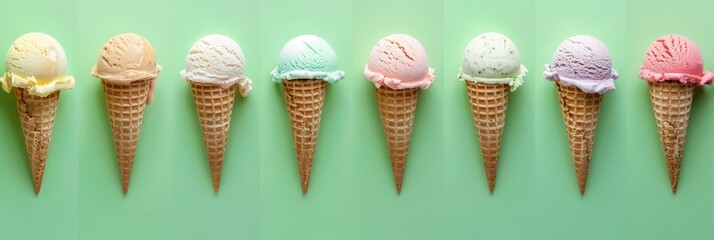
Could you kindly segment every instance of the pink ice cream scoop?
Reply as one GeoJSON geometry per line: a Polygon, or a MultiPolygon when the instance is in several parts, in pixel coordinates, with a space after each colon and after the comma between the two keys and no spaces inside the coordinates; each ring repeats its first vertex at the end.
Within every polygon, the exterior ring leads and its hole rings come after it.
{"type": "Polygon", "coordinates": [[[693,42],[684,36],[676,35],[668,35],[659,38],[651,44],[647,52],[639,74],[642,79],[653,82],[676,81],[686,84],[695,84],[700,86],[706,84],[711,84],[714,78],[714,74],[703,69],[703,61],[699,50],[693,42]]]}
{"type": "Polygon", "coordinates": [[[390,88],[395,89],[415,88],[419,87],[424,89],[428,88],[434,79],[434,69],[429,67],[427,53],[419,41],[409,35],[401,34],[394,34],[382,39],[375,45],[370,54],[368,63],[364,69],[364,74],[367,79],[374,83],[377,88],[385,85],[390,88]]]}

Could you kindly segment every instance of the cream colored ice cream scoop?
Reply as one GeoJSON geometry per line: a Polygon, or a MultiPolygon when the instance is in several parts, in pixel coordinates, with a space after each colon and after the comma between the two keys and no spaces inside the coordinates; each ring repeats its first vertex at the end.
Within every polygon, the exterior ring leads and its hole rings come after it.
{"type": "Polygon", "coordinates": [[[240,46],[232,39],[226,36],[217,34],[213,34],[201,38],[192,46],[186,58],[186,68],[180,71],[180,75],[183,80],[206,83],[216,84],[227,88],[235,84],[239,84],[241,96],[246,96],[252,91],[252,81],[243,75],[245,68],[245,59],[244,54],[240,46]]]}
{"type": "Polygon", "coordinates": [[[10,91],[12,87],[26,88],[29,94],[44,97],[55,91],[72,88],[74,85],[74,78],[66,75],[67,62],[65,53],[59,42],[47,34],[34,32],[26,34],[17,39],[10,47],[6,56],[6,72],[0,81],[2,87],[6,92],[10,91]]]}

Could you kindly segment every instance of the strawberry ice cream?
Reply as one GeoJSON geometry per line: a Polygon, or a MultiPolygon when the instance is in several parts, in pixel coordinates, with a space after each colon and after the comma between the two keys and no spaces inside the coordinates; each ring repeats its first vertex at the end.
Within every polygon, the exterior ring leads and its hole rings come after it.
{"type": "Polygon", "coordinates": [[[661,37],[651,44],[647,52],[639,74],[642,79],[652,82],[677,81],[688,84],[694,84],[698,85],[711,84],[714,77],[712,73],[703,69],[703,60],[698,48],[693,42],[684,36],[676,35],[669,35],[661,37]]]}

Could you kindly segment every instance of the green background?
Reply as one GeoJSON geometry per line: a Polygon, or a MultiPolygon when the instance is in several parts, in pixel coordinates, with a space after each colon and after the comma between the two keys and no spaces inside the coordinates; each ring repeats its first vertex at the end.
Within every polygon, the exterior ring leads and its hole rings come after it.
{"type": "Polygon", "coordinates": [[[352,178],[351,137],[352,115],[352,84],[359,79],[358,75],[346,68],[352,61],[351,57],[353,32],[352,1],[320,1],[316,0],[296,1],[267,0],[260,3],[260,70],[254,77],[255,98],[260,104],[261,139],[259,147],[261,151],[260,167],[255,169],[260,171],[260,218],[251,219],[260,223],[260,239],[347,239],[352,235],[351,202],[352,178]],[[328,86],[317,145],[307,195],[302,194],[290,124],[281,84],[274,84],[269,73],[276,66],[278,55],[284,44],[294,37],[304,34],[314,34],[323,38],[332,45],[339,60],[338,68],[345,71],[347,75],[344,80],[328,86]]]}
{"type": "Polygon", "coordinates": [[[535,121],[534,114],[535,88],[539,83],[542,67],[538,64],[534,64],[534,2],[513,0],[475,2],[466,0],[460,1],[445,0],[443,84],[447,87],[445,92],[444,141],[445,150],[444,165],[444,180],[445,232],[451,239],[463,239],[470,234],[477,233],[485,239],[519,239],[532,234],[539,226],[531,224],[537,220],[535,213],[539,210],[534,189],[534,146],[535,121]],[[510,94],[503,139],[494,194],[489,191],[480,149],[464,82],[457,80],[456,76],[461,66],[463,52],[469,42],[478,35],[487,32],[499,32],[511,38],[518,48],[522,62],[529,71],[522,86],[510,94]],[[518,227],[518,231],[513,230],[514,225],[518,227]],[[504,14],[505,9],[509,10],[508,14],[504,14]]]}
{"type": "Polygon", "coordinates": [[[628,214],[643,219],[639,221],[631,221],[628,227],[645,238],[671,239],[675,238],[700,239],[711,239],[714,235],[712,228],[714,209],[711,205],[714,200],[714,192],[711,185],[714,181],[711,139],[708,134],[714,132],[714,125],[708,124],[714,116],[714,98],[711,86],[696,88],[689,121],[689,128],[680,173],[678,189],[676,195],[666,190],[669,185],[669,179],[660,143],[654,116],[651,106],[647,84],[636,78],[646,50],[651,42],[663,35],[677,33],[686,36],[696,43],[703,56],[705,69],[714,70],[714,35],[710,30],[712,21],[705,12],[714,7],[714,1],[688,1],[683,4],[672,4],[667,1],[630,0],[628,4],[628,17],[627,28],[629,32],[626,44],[627,51],[626,78],[620,83],[626,87],[627,121],[628,156],[626,185],[628,192],[626,205],[628,214]],[[651,14],[666,14],[666,17],[656,18],[651,14]]]}
{"type": "Polygon", "coordinates": [[[442,68],[443,30],[443,1],[418,1],[402,0],[392,1],[368,0],[354,1],[354,13],[355,17],[353,56],[354,62],[349,70],[352,77],[354,135],[351,141],[353,171],[352,207],[354,226],[354,239],[443,239],[445,210],[443,185],[444,141],[443,129],[444,123],[444,78],[449,75],[442,68]],[[375,86],[363,77],[362,73],[372,47],[381,39],[393,33],[403,33],[413,36],[422,43],[429,57],[429,65],[436,69],[436,79],[429,88],[420,90],[416,110],[410,147],[401,194],[397,194],[380,116],[376,101],[375,86]]]}
{"type": "Polygon", "coordinates": [[[1,4],[0,51],[24,33],[38,31],[50,34],[62,43],[68,58],[68,73],[76,76],[76,88],[62,93],[41,195],[34,194],[14,97],[0,92],[0,239],[476,239],[712,239],[714,218],[713,163],[708,157],[710,145],[706,135],[714,130],[706,121],[714,115],[709,86],[696,91],[678,194],[672,194],[645,82],[636,76],[646,49],[658,36],[673,33],[685,35],[698,44],[708,69],[714,69],[714,38],[709,11],[714,4],[696,0],[678,1],[679,5],[662,0],[595,1],[527,0],[478,1],[468,0],[374,0],[328,1],[320,0],[204,1],[189,3],[132,0],[120,2],[77,0],[59,2],[34,0],[1,4]],[[615,91],[604,95],[585,197],[579,194],[555,86],[541,75],[561,41],[578,34],[594,35],[608,46],[619,75],[615,91]],[[105,41],[122,32],[135,32],[147,38],[154,46],[163,71],[159,76],[155,100],[146,110],[129,194],[123,195],[100,81],[88,75],[105,41]],[[215,33],[226,34],[242,46],[247,63],[245,75],[253,80],[254,92],[249,96],[236,98],[220,193],[214,193],[194,103],[188,85],[178,78],[189,48],[199,37],[215,33]],[[488,31],[502,32],[514,41],[529,72],[522,87],[511,94],[495,193],[489,193],[464,84],[456,79],[463,49],[474,36],[488,31]],[[402,194],[397,195],[373,86],[361,74],[373,44],[393,32],[412,35],[424,45],[437,78],[429,89],[421,90],[402,194]],[[282,88],[269,79],[283,43],[300,34],[316,34],[331,43],[347,76],[343,81],[329,85],[308,194],[302,195],[282,88]]]}
{"type": "MultiPolygon", "coordinates": [[[[77,239],[79,235],[80,188],[79,184],[82,180],[80,173],[79,149],[76,143],[81,140],[79,102],[81,98],[75,89],[60,94],[51,143],[41,191],[39,197],[35,194],[20,121],[18,115],[14,95],[0,91],[0,239],[47,239],[52,238],[77,239]]],[[[67,71],[71,74],[81,67],[77,61],[78,53],[82,46],[77,41],[77,27],[78,9],[75,3],[46,2],[43,8],[36,8],[37,3],[30,1],[12,2],[12,9],[35,9],[29,19],[27,11],[8,11],[8,4],[3,3],[0,20],[3,24],[0,28],[0,46],[2,58],[0,72],[5,73],[5,52],[15,39],[28,32],[44,32],[56,38],[62,45],[66,53],[68,61],[67,71]],[[24,24],[13,24],[21,21],[24,24]]],[[[78,84],[82,78],[76,78],[78,84]]]]}
{"type": "MultiPolygon", "coordinates": [[[[628,226],[631,221],[650,220],[629,213],[626,205],[633,204],[628,197],[631,191],[627,186],[629,175],[655,175],[664,173],[657,171],[629,171],[626,167],[629,161],[626,151],[628,147],[635,147],[626,138],[627,122],[636,119],[628,118],[626,105],[628,89],[625,83],[638,78],[636,74],[630,76],[627,66],[627,40],[630,36],[627,31],[627,2],[618,0],[596,1],[573,1],[537,0],[535,10],[535,63],[538,70],[535,74],[535,132],[534,187],[537,194],[534,203],[537,219],[546,218],[545,222],[535,234],[539,238],[551,237],[561,239],[618,239],[631,239],[625,233],[640,234],[632,231],[628,226]],[[619,70],[619,78],[615,80],[615,90],[604,95],[601,104],[585,195],[579,193],[565,126],[555,84],[543,78],[544,64],[549,63],[557,46],[568,37],[581,34],[592,35],[599,39],[609,48],[614,69],[619,70]]],[[[656,151],[661,151],[659,145],[641,146],[656,151]]],[[[670,193],[665,183],[660,190],[665,193],[670,193]]],[[[639,56],[645,53],[632,53],[639,56]]]]}

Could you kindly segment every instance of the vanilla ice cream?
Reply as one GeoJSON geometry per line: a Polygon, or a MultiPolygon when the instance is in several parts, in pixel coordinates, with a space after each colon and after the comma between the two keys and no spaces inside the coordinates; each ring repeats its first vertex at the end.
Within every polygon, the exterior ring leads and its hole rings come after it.
{"type": "Polygon", "coordinates": [[[12,87],[25,88],[29,94],[45,97],[51,93],[57,91],[72,88],[75,82],[73,76],[66,76],[67,62],[65,53],[59,42],[49,35],[42,33],[29,33],[20,37],[12,44],[7,53],[6,58],[6,73],[0,80],[2,87],[6,92],[10,91],[12,87]]]}
{"type": "Polygon", "coordinates": [[[243,75],[245,68],[245,59],[244,54],[241,48],[235,41],[228,37],[223,35],[214,34],[206,36],[194,43],[187,56],[185,69],[180,71],[181,79],[188,81],[216,84],[225,87],[229,87],[235,84],[239,84],[241,96],[246,96],[252,91],[252,81],[243,75]]]}

